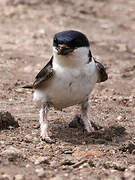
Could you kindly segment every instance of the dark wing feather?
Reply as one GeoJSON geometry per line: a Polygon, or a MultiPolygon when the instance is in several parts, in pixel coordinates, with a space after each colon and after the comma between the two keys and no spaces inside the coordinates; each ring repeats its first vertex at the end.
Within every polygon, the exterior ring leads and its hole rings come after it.
{"type": "Polygon", "coordinates": [[[35,78],[35,82],[33,84],[33,88],[37,88],[40,87],[43,82],[46,81],[51,78],[54,74],[53,65],[52,67],[53,55],[50,60],[45,66],[37,75],[35,78]]]}
{"type": "Polygon", "coordinates": [[[53,57],[53,55],[50,60],[40,72],[39,72],[35,78],[35,82],[31,85],[27,85],[22,88],[33,89],[34,88],[35,89],[41,87],[41,84],[45,81],[46,81],[51,78],[54,74],[53,65],[52,66],[53,57]]]}
{"type": "Polygon", "coordinates": [[[103,82],[107,80],[108,78],[108,76],[104,67],[101,63],[95,60],[96,66],[98,73],[98,78],[97,83],[103,82]]]}

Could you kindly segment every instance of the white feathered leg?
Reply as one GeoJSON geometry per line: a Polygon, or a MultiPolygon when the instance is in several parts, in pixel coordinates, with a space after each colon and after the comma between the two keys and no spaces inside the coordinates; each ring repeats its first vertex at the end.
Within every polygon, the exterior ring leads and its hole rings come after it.
{"type": "Polygon", "coordinates": [[[84,101],[81,105],[81,116],[84,123],[85,127],[87,131],[87,132],[91,132],[95,130],[94,129],[91,124],[90,119],[89,107],[90,107],[88,100],[84,101]]]}
{"type": "Polygon", "coordinates": [[[48,122],[47,117],[49,108],[48,107],[46,104],[44,104],[41,109],[40,112],[40,120],[39,118],[41,132],[41,136],[42,140],[44,140],[49,143],[52,143],[53,142],[49,136],[48,133],[48,122]]]}

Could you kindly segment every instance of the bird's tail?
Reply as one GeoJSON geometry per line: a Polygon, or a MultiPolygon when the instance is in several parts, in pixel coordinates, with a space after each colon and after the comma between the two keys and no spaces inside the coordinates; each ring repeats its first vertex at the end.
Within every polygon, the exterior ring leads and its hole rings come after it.
{"type": "Polygon", "coordinates": [[[21,88],[32,89],[33,89],[33,85],[27,85],[23,87],[21,88]]]}

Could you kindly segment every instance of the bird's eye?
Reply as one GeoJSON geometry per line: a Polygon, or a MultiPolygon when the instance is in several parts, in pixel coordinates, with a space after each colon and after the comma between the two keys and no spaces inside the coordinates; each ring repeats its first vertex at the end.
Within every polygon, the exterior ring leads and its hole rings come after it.
{"type": "Polygon", "coordinates": [[[53,42],[53,46],[57,47],[58,45],[57,39],[55,38],[53,42]]]}

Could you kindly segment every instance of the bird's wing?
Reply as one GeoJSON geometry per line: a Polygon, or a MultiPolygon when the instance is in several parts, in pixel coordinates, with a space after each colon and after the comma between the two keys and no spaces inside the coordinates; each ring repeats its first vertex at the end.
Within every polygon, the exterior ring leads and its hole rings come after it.
{"type": "Polygon", "coordinates": [[[98,72],[98,78],[97,83],[103,82],[107,80],[108,78],[108,76],[104,67],[101,63],[95,60],[97,72],[98,72]]]}
{"type": "Polygon", "coordinates": [[[35,82],[33,84],[33,88],[35,88],[35,89],[39,87],[40,87],[41,84],[49,79],[53,77],[54,73],[52,62],[53,62],[53,55],[50,60],[41,71],[37,74],[35,78],[35,82]]]}
{"type": "Polygon", "coordinates": [[[54,73],[52,62],[53,62],[53,55],[50,60],[40,72],[36,75],[34,83],[31,85],[27,85],[22,88],[35,89],[40,87],[42,83],[46,81],[52,77],[53,77],[54,73]]]}

